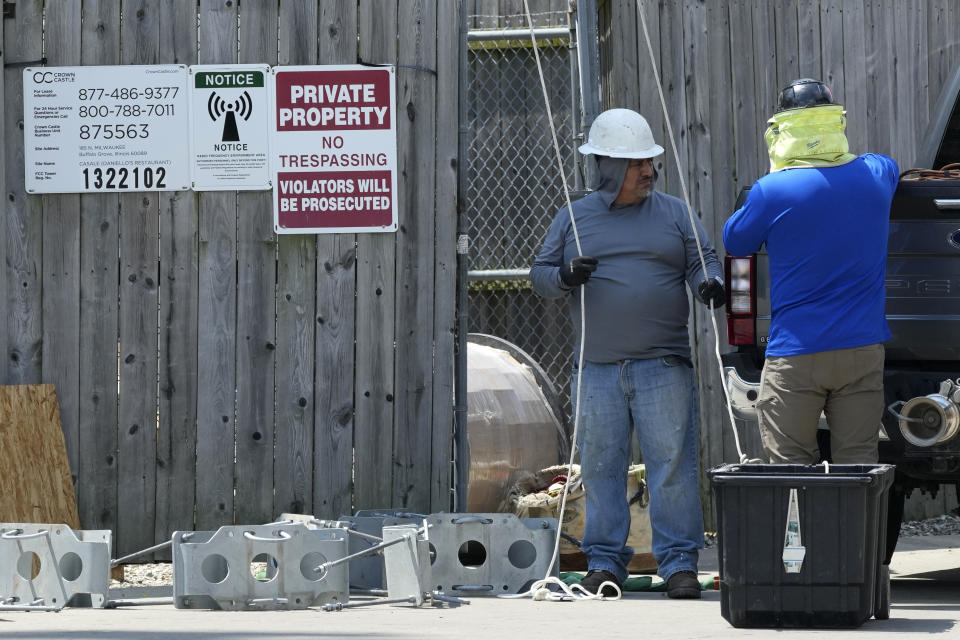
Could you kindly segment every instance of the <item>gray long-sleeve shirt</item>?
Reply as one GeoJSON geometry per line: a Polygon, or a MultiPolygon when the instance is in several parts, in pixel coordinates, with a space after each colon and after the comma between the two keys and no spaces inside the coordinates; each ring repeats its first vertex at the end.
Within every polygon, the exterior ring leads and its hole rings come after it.
{"type": "MultiPolygon", "coordinates": [[[[609,199],[599,190],[572,204],[584,256],[597,257],[598,267],[585,286],[586,323],[585,358],[589,362],[609,363],[627,359],[641,359],[670,355],[690,357],[687,321],[689,309],[685,280],[693,292],[704,279],[690,220],[683,200],[655,191],[638,205],[608,206],[609,199]]],[[[534,290],[540,295],[551,298],[569,295],[575,332],[580,332],[580,298],[578,288],[569,289],[559,278],[560,267],[578,255],[569,214],[565,206],[556,215],[530,273],[534,290]]],[[[698,220],[696,226],[703,250],[709,276],[722,277],[722,269],[712,245],[698,220]]]]}

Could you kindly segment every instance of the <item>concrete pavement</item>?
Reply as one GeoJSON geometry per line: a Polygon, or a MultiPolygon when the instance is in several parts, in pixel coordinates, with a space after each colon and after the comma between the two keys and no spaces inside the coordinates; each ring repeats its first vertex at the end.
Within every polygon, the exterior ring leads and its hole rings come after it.
{"type": "MultiPolygon", "coordinates": [[[[412,639],[427,638],[529,638],[559,640],[570,638],[763,638],[785,633],[800,636],[834,637],[840,633],[855,633],[860,638],[889,638],[892,631],[900,638],[956,637],[960,615],[960,535],[902,539],[890,567],[893,578],[891,620],[884,621],[869,620],[858,630],[806,630],[734,629],[720,616],[720,594],[716,591],[705,592],[701,601],[672,601],[660,593],[628,593],[621,601],[543,602],[472,597],[470,605],[441,609],[380,606],[330,612],[315,609],[285,612],[221,612],[175,609],[170,605],[126,607],[114,610],[68,609],[55,613],[0,612],[0,639],[35,639],[178,640],[188,638],[211,640],[292,640],[302,638],[342,638],[353,640],[380,638],[412,639]]],[[[706,550],[701,561],[702,576],[716,573],[716,550],[706,550]]]]}

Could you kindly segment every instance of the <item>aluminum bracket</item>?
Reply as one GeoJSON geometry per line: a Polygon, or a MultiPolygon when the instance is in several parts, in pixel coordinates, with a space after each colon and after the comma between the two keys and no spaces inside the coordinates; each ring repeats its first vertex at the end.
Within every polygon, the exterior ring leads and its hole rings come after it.
{"type": "Polygon", "coordinates": [[[318,572],[318,566],[346,557],[348,548],[347,532],[341,529],[312,529],[301,523],[273,523],[268,525],[224,526],[214,532],[174,532],[172,549],[174,582],[174,604],[176,608],[239,610],[273,610],[304,609],[314,605],[346,602],[348,598],[348,570],[346,563],[318,572]]]}
{"type": "Polygon", "coordinates": [[[1,523],[0,528],[0,599],[6,608],[20,608],[24,610],[59,610],[65,606],[103,608],[108,600],[111,541],[111,530],[74,530],[64,524],[16,523],[1,523]]]}
{"type": "MultiPolygon", "coordinates": [[[[434,556],[431,569],[435,590],[458,596],[512,594],[524,592],[532,582],[544,578],[551,558],[559,521],[553,518],[517,518],[514,514],[498,513],[442,513],[428,516],[429,544],[434,556]]],[[[551,575],[558,576],[558,568],[555,562],[551,575]]]]}

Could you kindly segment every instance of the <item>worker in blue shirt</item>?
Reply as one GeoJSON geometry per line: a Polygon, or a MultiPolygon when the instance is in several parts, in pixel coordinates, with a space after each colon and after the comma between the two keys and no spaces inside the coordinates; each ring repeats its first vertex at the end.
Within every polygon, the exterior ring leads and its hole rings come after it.
{"type": "Polygon", "coordinates": [[[820,455],[816,437],[819,418],[823,412],[830,428],[831,458],[834,463],[876,463],[879,428],[883,409],[884,341],[891,337],[885,318],[885,271],[890,204],[898,181],[898,167],[890,157],[877,154],[852,155],[848,150],[844,112],[825,83],[801,78],[782,90],[766,136],[772,171],[752,185],[745,203],[726,223],[722,238],[727,251],[734,256],[748,256],[766,245],[769,261],[772,317],[757,406],[761,436],[770,463],[819,463],[820,455]]]}
{"type": "Polygon", "coordinates": [[[535,292],[548,298],[567,297],[579,339],[582,289],[585,297],[586,328],[582,340],[585,360],[581,372],[574,367],[572,397],[576,404],[578,379],[580,387],[578,446],[586,498],[586,515],[582,546],[590,570],[580,584],[589,592],[616,593],[606,582],[620,586],[634,551],[627,545],[630,517],[625,485],[634,430],[637,434],[646,468],[650,496],[653,552],[671,598],[700,598],[700,586],[697,576],[698,549],[703,546],[703,525],[698,483],[698,434],[697,393],[693,374],[687,324],[689,310],[687,287],[718,308],[725,300],[719,261],[699,221],[692,225],[684,202],[656,190],[653,158],[663,153],[643,116],[628,109],[610,109],[597,117],[580,152],[596,157],[599,178],[594,192],[571,205],[583,253],[579,252],[569,210],[565,207],[558,212],[530,271],[535,292]],[[703,273],[695,233],[700,238],[708,274],[703,273]]]}

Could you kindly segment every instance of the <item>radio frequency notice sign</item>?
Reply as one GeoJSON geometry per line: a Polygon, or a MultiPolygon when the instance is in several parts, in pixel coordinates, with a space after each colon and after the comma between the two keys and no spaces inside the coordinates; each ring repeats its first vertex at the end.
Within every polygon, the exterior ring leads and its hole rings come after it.
{"type": "Polygon", "coordinates": [[[266,79],[269,75],[269,65],[198,65],[190,67],[191,85],[191,165],[192,185],[194,190],[265,190],[270,188],[270,178],[268,148],[269,111],[266,79]]]}
{"type": "Polygon", "coordinates": [[[160,65],[156,66],[70,67],[25,68],[23,72],[25,183],[28,193],[62,193],[182,190],[190,188],[189,167],[187,68],[183,65],[160,65]]]}
{"type": "Polygon", "coordinates": [[[397,230],[396,173],[395,75],[394,67],[343,66],[281,67],[273,69],[273,106],[270,147],[273,169],[275,229],[277,233],[391,232],[397,230]]]}

